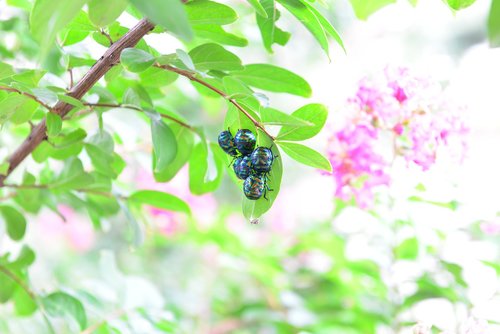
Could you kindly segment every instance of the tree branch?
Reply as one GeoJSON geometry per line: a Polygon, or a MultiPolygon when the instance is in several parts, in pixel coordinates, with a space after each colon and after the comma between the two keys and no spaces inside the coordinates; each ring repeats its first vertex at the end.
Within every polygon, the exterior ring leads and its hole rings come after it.
{"type": "Polygon", "coordinates": [[[275,139],[272,135],[267,132],[263,125],[247,112],[236,100],[232,98],[223,91],[199,78],[195,76],[192,72],[185,70],[179,69],[169,65],[164,65],[156,64],[155,66],[178,74],[187,78],[192,81],[196,82],[204,86],[218,94],[222,97],[227,100],[231,103],[240,111],[259,129],[263,132],[274,141],[275,139]]]}
{"type": "MultiPolygon", "coordinates": [[[[75,86],[70,91],[67,95],[80,100],[101,77],[111,69],[111,67],[119,61],[120,55],[123,49],[135,46],[139,41],[145,35],[154,28],[154,24],[143,18],[136,26],[131,29],[120,39],[114,43],[75,86]]],[[[0,187],[3,186],[4,181],[12,172],[40,143],[47,138],[46,133],[46,122],[45,119],[33,128],[30,134],[26,139],[10,157],[8,160],[9,168],[6,174],[0,176],[0,187]]],[[[51,110],[63,118],[73,107],[71,104],[59,101],[51,110]]]]}
{"type": "MultiPolygon", "coordinates": [[[[127,104],[123,104],[103,103],[84,103],[85,106],[94,107],[115,108],[126,108],[134,110],[141,112],[145,112],[142,108],[127,104]]],[[[165,114],[158,113],[163,118],[168,119],[192,131],[196,130],[190,125],[172,116],[165,114]]]]}
{"type": "Polygon", "coordinates": [[[35,96],[29,93],[21,91],[15,88],[6,86],[0,86],[0,90],[2,90],[10,92],[14,92],[25,96],[35,101],[39,104],[45,108],[50,111],[51,109],[52,108],[40,100],[35,96]]]}

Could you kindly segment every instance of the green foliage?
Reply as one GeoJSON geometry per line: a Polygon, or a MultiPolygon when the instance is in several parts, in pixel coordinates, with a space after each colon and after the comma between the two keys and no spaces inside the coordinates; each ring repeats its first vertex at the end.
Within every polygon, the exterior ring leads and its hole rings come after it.
{"type": "Polygon", "coordinates": [[[26,226],[27,222],[23,215],[16,209],[10,206],[0,206],[0,213],[4,220],[6,227],[7,233],[11,239],[17,241],[22,239],[24,235],[26,230],[26,226]]]}
{"type": "Polygon", "coordinates": [[[301,119],[312,124],[313,125],[301,127],[291,126],[282,127],[277,137],[278,140],[295,141],[299,141],[308,139],[313,137],[319,133],[323,127],[326,121],[328,113],[326,107],[320,104],[309,104],[300,108],[291,114],[296,118],[301,119]]]}
{"type": "Polygon", "coordinates": [[[209,43],[198,46],[190,51],[189,55],[196,69],[202,71],[212,70],[229,71],[241,70],[243,67],[240,59],[234,54],[228,51],[218,44],[213,43],[209,43]]]}
{"type": "Polygon", "coordinates": [[[455,10],[459,10],[467,7],[471,5],[476,1],[474,0],[446,0],[447,3],[449,7],[455,10]]]}
{"type": "Polygon", "coordinates": [[[193,25],[202,25],[209,24],[222,25],[226,25],[232,23],[237,20],[238,16],[236,12],[230,7],[216,2],[205,0],[198,0],[196,1],[188,2],[185,7],[188,16],[189,22],[193,25]]]}
{"type": "Polygon", "coordinates": [[[164,209],[170,211],[176,211],[185,213],[190,214],[190,210],[188,205],[184,201],[177,197],[173,195],[157,191],[147,190],[142,191],[138,191],[130,195],[128,199],[131,203],[137,203],[150,205],[154,207],[164,209]]]}
{"type": "Polygon", "coordinates": [[[152,55],[142,50],[138,49],[129,48],[124,50],[121,54],[120,59],[124,67],[128,70],[132,72],[142,72],[148,69],[154,63],[155,59],[152,55]]]}
{"type": "Polygon", "coordinates": [[[114,22],[126,8],[128,5],[128,1],[124,0],[112,0],[106,1],[94,0],[90,0],[88,3],[89,20],[97,26],[104,27],[114,22]]]}
{"type": "Polygon", "coordinates": [[[500,47],[500,0],[492,0],[491,6],[488,19],[488,34],[491,47],[500,47]]]}
{"type": "Polygon", "coordinates": [[[350,0],[352,6],[357,17],[362,20],[366,20],[369,16],[377,11],[382,8],[397,1],[393,0],[378,0],[372,1],[354,0],[350,0]]]}
{"type": "Polygon", "coordinates": [[[299,144],[290,142],[286,142],[278,141],[277,143],[284,152],[293,159],[301,163],[312,167],[321,169],[327,171],[333,171],[330,162],[326,158],[316,151],[306,146],[299,144]]]}
{"type": "Polygon", "coordinates": [[[48,314],[54,317],[67,317],[77,322],[81,330],[85,329],[87,322],[87,318],[85,310],[81,302],[76,298],[64,292],[55,292],[43,297],[41,301],[45,309],[48,314]]]}
{"type": "Polygon", "coordinates": [[[178,149],[175,135],[168,125],[157,115],[151,118],[151,131],[154,153],[154,172],[161,175],[165,170],[174,160],[177,154],[178,149]]]}

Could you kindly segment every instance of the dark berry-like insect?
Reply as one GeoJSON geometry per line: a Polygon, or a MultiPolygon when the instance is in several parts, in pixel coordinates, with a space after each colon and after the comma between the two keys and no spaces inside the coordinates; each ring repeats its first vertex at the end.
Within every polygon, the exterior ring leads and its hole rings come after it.
{"type": "Polygon", "coordinates": [[[230,131],[223,131],[219,134],[218,141],[218,142],[220,146],[224,151],[225,152],[233,157],[238,155],[234,139],[230,131]]]}
{"type": "Polygon", "coordinates": [[[249,177],[251,173],[251,163],[250,156],[243,156],[236,159],[233,164],[233,169],[236,175],[239,179],[243,179],[243,180],[249,177]]]}
{"type": "Polygon", "coordinates": [[[255,147],[256,143],[256,138],[252,131],[251,131],[247,129],[240,129],[236,134],[234,138],[234,142],[239,152],[243,155],[247,155],[251,154],[255,147]]]}
{"type": "Polygon", "coordinates": [[[246,197],[251,200],[257,200],[261,198],[264,193],[266,189],[265,180],[262,176],[258,175],[250,175],[249,177],[245,179],[243,186],[243,191],[246,197]]]}
{"type": "Polygon", "coordinates": [[[251,156],[251,162],[253,170],[257,173],[266,173],[270,172],[274,159],[273,153],[270,148],[262,147],[258,147],[252,152],[251,156]]]}

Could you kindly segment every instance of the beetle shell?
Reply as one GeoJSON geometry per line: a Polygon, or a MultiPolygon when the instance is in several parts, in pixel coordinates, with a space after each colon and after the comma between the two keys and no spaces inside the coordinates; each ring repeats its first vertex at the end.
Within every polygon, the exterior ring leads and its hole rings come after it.
{"type": "Polygon", "coordinates": [[[251,162],[253,170],[257,173],[266,173],[270,171],[273,163],[274,157],[273,153],[270,148],[262,147],[258,147],[252,152],[251,157],[251,162]]]}
{"type": "Polygon", "coordinates": [[[243,180],[249,177],[251,173],[251,163],[250,156],[244,156],[236,159],[233,164],[233,169],[236,175],[239,179],[243,179],[243,180]]]}
{"type": "Polygon", "coordinates": [[[251,154],[255,147],[256,143],[256,138],[254,134],[251,130],[245,129],[240,129],[236,134],[234,138],[234,142],[239,152],[244,155],[248,155],[251,154]]]}
{"type": "Polygon", "coordinates": [[[243,190],[246,197],[251,200],[257,200],[261,198],[264,192],[265,188],[265,181],[262,176],[256,175],[251,175],[245,179],[243,186],[243,190]]]}
{"type": "Polygon", "coordinates": [[[232,156],[237,156],[238,154],[233,136],[232,135],[229,131],[222,131],[219,135],[218,140],[219,146],[228,154],[232,156]]]}

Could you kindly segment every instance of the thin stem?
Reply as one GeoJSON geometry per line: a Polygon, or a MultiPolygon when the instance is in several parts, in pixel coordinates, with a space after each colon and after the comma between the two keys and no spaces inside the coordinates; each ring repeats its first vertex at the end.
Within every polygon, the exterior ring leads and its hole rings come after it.
{"type": "MultiPolygon", "coordinates": [[[[116,195],[108,192],[91,189],[87,189],[81,188],[79,189],[73,189],[74,191],[91,194],[99,195],[104,196],[110,198],[115,198],[117,197],[123,199],[127,199],[127,196],[116,194],[116,195]]],[[[26,185],[24,184],[5,184],[2,186],[6,188],[21,189],[49,189],[51,185],[41,184],[26,185]]]]}
{"type": "Polygon", "coordinates": [[[10,278],[12,280],[22,288],[30,297],[32,299],[36,302],[36,296],[35,294],[18,276],[3,265],[0,264],[0,271],[10,278]]]}
{"type": "Polygon", "coordinates": [[[232,104],[240,111],[259,129],[263,132],[274,141],[275,137],[268,133],[264,126],[251,115],[233,98],[232,98],[223,91],[199,78],[195,76],[192,72],[185,70],[179,69],[169,65],[164,65],[156,64],[155,66],[178,74],[187,78],[190,80],[198,83],[213,91],[222,97],[227,100],[232,104]]]}
{"type": "Polygon", "coordinates": [[[15,88],[6,86],[0,86],[0,90],[2,90],[10,92],[14,92],[25,96],[35,101],[39,104],[51,112],[52,108],[40,100],[35,96],[32,94],[25,92],[19,90],[15,88]]]}
{"type": "Polygon", "coordinates": [[[110,46],[114,43],[111,37],[107,32],[102,29],[100,29],[100,33],[107,38],[110,43],[110,46]]]}
{"type": "MultiPolygon", "coordinates": [[[[142,112],[144,112],[144,110],[139,107],[133,106],[134,105],[122,104],[100,103],[84,103],[84,105],[91,107],[96,107],[117,108],[126,108],[142,112]]],[[[182,126],[192,131],[196,130],[190,125],[184,122],[169,115],[159,113],[162,118],[165,118],[177,123],[182,126]]]]}
{"type": "Polygon", "coordinates": [[[70,81],[69,85],[69,89],[72,89],[74,85],[73,71],[72,68],[69,68],[68,70],[70,81]]]}

